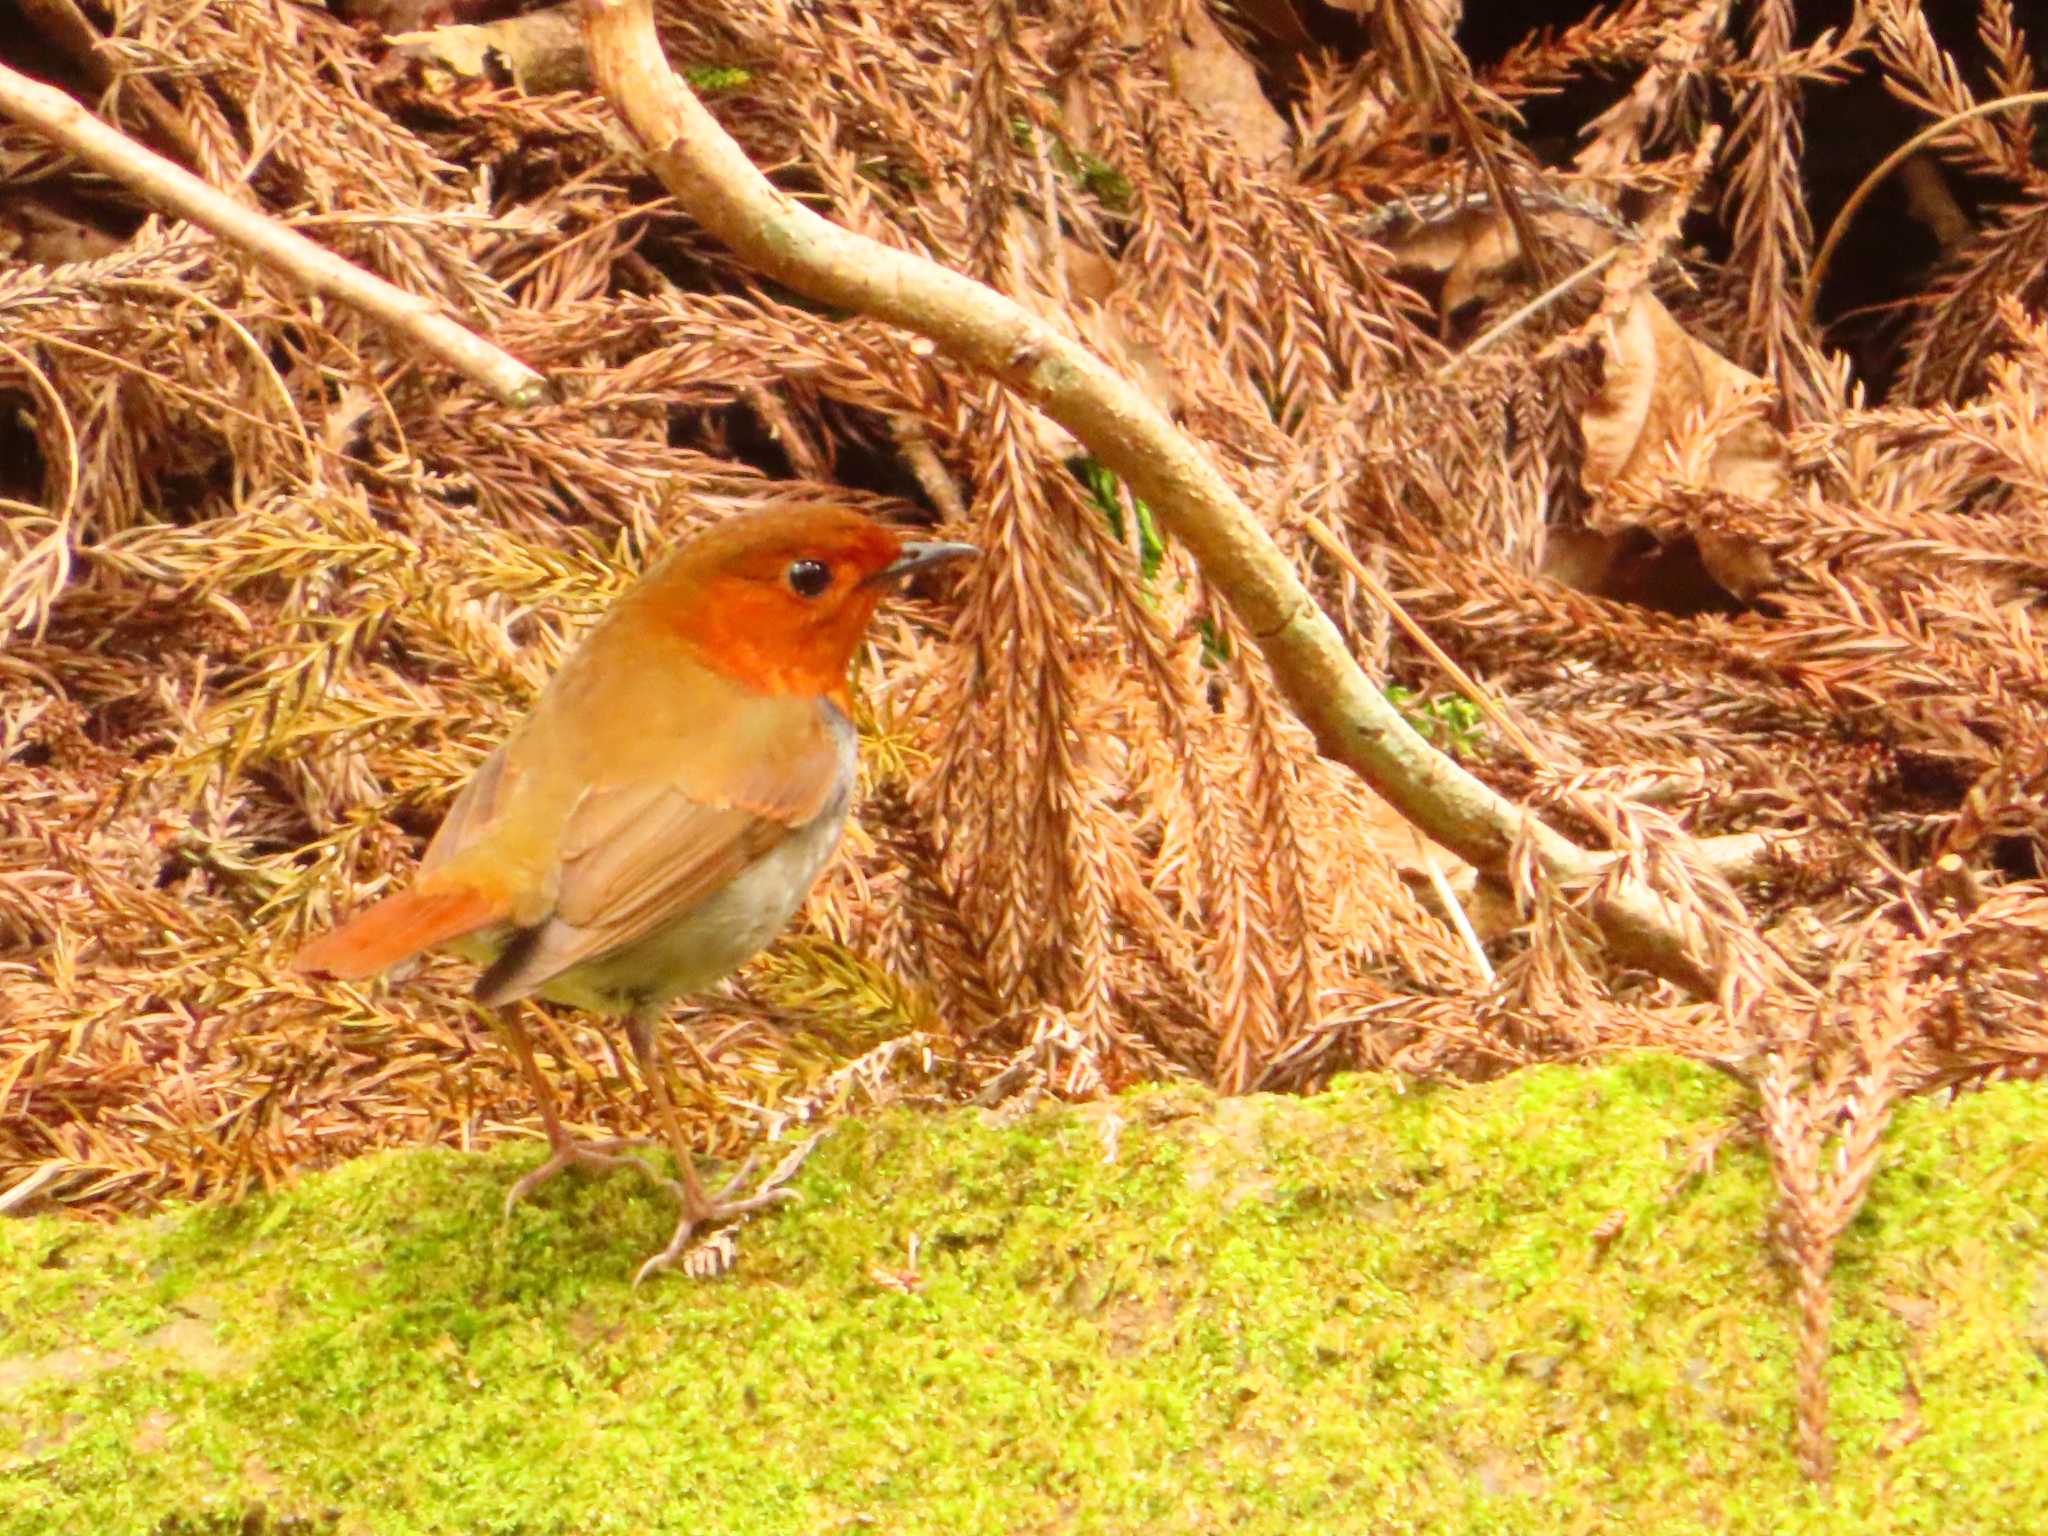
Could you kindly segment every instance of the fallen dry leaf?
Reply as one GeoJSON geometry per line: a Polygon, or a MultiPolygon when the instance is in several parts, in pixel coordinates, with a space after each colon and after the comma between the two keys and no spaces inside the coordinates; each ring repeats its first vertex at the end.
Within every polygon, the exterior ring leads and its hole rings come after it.
{"type": "MultiPolygon", "coordinates": [[[[1409,225],[1395,225],[1377,237],[1404,273],[1441,277],[1443,286],[1436,303],[1445,323],[1472,302],[1490,302],[1527,283],[1528,269],[1512,219],[1489,202],[1475,201],[1467,206],[1439,210],[1425,208],[1409,225]]],[[[1584,212],[1564,205],[1524,209],[1534,229],[1569,249],[1595,256],[1615,244],[1616,228],[1596,216],[1589,206],[1584,212]]]]}
{"type": "Polygon", "coordinates": [[[579,15],[573,6],[557,6],[485,24],[439,26],[427,30],[398,33],[389,39],[397,54],[445,69],[464,79],[490,79],[502,72],[527,95],[584,88],[590,80],[579,15]]]}
{"type": "MultiPolygon", "coordinates": [[[[1661,302],[1645,290],[1606,331],[1604,383],[1580,418],[1586,449],[1581,482],[1595,494],[1627,481],[1642,484],[1670,477],[1666,450],[1682,443],[1684,433],[1756,396],[1765,388],[1761,380],[1687,334],[1661,302]]],[[[1720,432],[1706,463],[1705,485],[1735,494],[1768,499],[1784,493],[1786,449],[1769,424],[1753,416],[1720,432]]]]}
{"type": "Polygon", "coordinates": [[[1292,152],[1293,136],[1290,126],[1263,92],[1255,67],[1202,7],[1190,7],[1181,36],[1168,48],[1168,76],[1175,91],[1187,105],[1229,136],[1249,160],[1267,166],[1283,160],[1292,152]]]}
{"type": "MultiPolygon", "coordinates": [[[[1759,412],[1766,388],[1761,380],[1688,334],[1654,295],[1643,289],[1604,329],[1604,381],[1579,419],[1585,447],[1581,484],[1596,497],[1617,489],[1645,490],[1656,484],[1673,484],[1757,500],[1773,500],[1786,493],[1788,452],[1782,438],[1759,412]]],[[[1716,580],[1745,600],[1776,583],[1775,570],[1767,554],[1749,542],[1712,530],[1695,530],[1701,555],[1716,580]]]]}
{"type": "MultiPolygon", "coordinates": [[[[1294,147],[1293,129],[1263,91],[1256,67],[1201,6],[1188,9],[1185,23],[1164,39],[1163,53],[1167,83],[1175,96],[1205,123],[1227,135],[1250,162],[1271,168],[1288,159],[1294,147]]],[[[1070,77],[1061,93],[1061,114],[1078,144],[1094,141],[1099,125],[1086,82],[1070,77]]],[[[1133,18],[1120,35],[1124,47],[1144,49],[1154,41],[1154,27],[1133,18]]]]}

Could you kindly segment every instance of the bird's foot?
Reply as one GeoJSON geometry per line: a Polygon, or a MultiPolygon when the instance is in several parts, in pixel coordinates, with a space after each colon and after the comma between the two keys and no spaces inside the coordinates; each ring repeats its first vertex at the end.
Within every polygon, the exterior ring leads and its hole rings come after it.
{"type": "Polygon", "coordinates": [[[794,1148],[747,1196],[736,1193],[749,1185],[760,1155],[753,1152],[715,1195],[684,1196],[682,1213],[668,1246],[642,1263],[632,1282],[636,1288],[651,1275],[674,1268],[695,1279],[714,1278],[732,1268],[737,1258],[736,1237],[729,1227],[692,1244],[696,1232],[773,1205],[802,1198],[786,1184],[802,1166],[822,1136],[820,1131],[794,1148]]]}
{"type": "Polygon", "coordinates": [[[644,1159],[624,1154],[620,1149],[653,1146],[653,1142],[645,1138],[605,1138],[584,1141],[564,1140],[556,1144],[548,1160],[518,1180],[506,1195],[504,1210],[508,1218],[516,1205],[541,1186],[569,1168],[576,1167],[601,1173],[628,1167],[673,1194],[687,1206],[687,1198],[681,1185],[661,1175],[644,1159]]]}

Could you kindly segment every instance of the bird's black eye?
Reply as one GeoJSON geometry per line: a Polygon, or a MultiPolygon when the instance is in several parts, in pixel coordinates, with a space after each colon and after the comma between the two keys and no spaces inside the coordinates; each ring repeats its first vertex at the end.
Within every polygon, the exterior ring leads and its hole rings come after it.
{"type": "Polygon", "coordinates": [[[792,590],[800,596],[807,598],[815,597],[824,591],[832,582],[832,569],[823,562],[811,559],[802,559],[791,564],[787,572],[787,580],[792,590]]]}

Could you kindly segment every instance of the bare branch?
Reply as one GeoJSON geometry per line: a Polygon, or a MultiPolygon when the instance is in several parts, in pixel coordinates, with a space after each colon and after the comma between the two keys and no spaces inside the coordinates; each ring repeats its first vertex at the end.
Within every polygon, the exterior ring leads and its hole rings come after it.
{"type": "Polygon", "coordinates": [[[540,403],[548,389],[541,375],[446,316],[434,304],[361,269],[260,212],[241,206],[196,176],[147,149],[87,111],[65,93],[0,65],[0,111],[48,136],[76,156],[128,186],[147,201],[204,228],[267,262],[298,284],[358,308],[483,387],[504,405],[522,407],[540,403]]]}
{"type": "Polygon", "coordinates": [[[124,90],[138,101],[153,129],[193,167],[204,164],[201,150],[182,118],[153,82],[117,71],[101,49],[105,39],[73,0],[20,0],[25,18],[53,45],[73,57],[102,91],[124,90]]]}

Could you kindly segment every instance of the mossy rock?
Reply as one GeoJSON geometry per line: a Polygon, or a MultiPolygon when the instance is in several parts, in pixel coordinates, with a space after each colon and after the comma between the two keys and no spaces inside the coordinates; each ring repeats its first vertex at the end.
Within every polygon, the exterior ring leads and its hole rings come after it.
{"type": "Polygon", "coordinates": [[[634,1264],[665,1237],[666,1209],[635,1179],[559,1180],[505,1222],[498,1206],[534,1147],[368,1157],[260,1200],[102,1227],[54,1216],[0,1225],[0,1530],[13,1534],[328,1531],[356,1533],[933,1532],[2048,1532],[2048,1090],[2019,1084],[1900,1114],[1871,1202],[1843,1243],[1832,1383],[1841,1471],[1829,1496],[1805,1486],[1793,1462],[1789,1287],[1769,1252],[1770,1177],[1759,1149],[1731,1137],[1703,1173],[1693,1166],[1741,1106],[1738,1090],[1708,1070],[1644,1056],[1592,1069],[1548,1068],[1465,1090],[1352,1078],[1317,1098],[1216,1100],[1177,1088],[1001,1123],[975,1111],[838,1125],[797,1181],[805,1200],[748,1226],[733,1276],[628,1287],[634,1264]]]}

